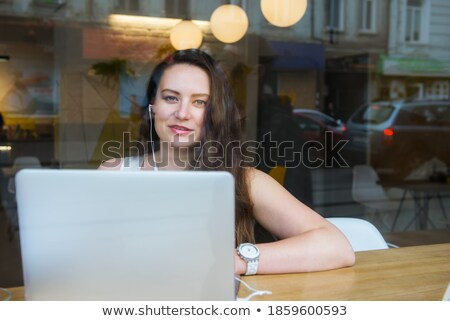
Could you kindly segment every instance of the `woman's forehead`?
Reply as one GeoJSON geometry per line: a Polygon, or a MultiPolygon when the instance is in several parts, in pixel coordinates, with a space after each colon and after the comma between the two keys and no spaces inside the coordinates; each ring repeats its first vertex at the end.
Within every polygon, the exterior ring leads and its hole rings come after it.
{"type": "Polygon", "coordinates": [[[159,91],[167,90],[167,89],[175,91],[187,90],[196,93],[200,93],[209,94],[210,90],[210,82],[209,75],[201,68],[197,66],[188,64],[177,64],[167,68],[164,72],[161,79],[159,86],[159,91]]]}
{"type": "Polygon", "coordinates": [[[209,76],[205,70],[198,66],[190,64],[184,63],[180,63],[167,67],[162,76],[164,77],[168,74],[185,74],[183,73],[191,74],[195,76],[201,75],[209,80],[209,76]]]}

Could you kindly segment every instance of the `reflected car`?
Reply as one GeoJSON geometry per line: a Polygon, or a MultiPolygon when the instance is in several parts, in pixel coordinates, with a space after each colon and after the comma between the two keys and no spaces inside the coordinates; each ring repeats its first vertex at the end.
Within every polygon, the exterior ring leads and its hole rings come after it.
{"type": "Polygon", "coordinates": [[[426,100],[416,101],[376,102],[360,108],[348,119],[346,135],[349,141],[346,147],[353,164],[360,163],[370,164],[382,175],[388,175],[392,178],[403,179],[425,162],[436,157],[449,167],[450,161],[450,154],[448,146],[450,139],[450,101],[426,100]]]}
{"type": "Polygon", "coordinates": [[[301,134],[301,139],[303,144],[313,142],[319,142],[324,148],[317,151],[313,149],[310,153],[310,160],[315,160],[319,159],[325,161],[325,157],[327,156],[326,164],[333,164],[333,166],[340,165],[331,160],[333,153],[325,153],[326,146],[335,146],[340,140],[344,140],[345,138],[344,134],[346,130],[346,126],[342,122],[331,117],[323,113],[314,110],[294,109],[293,112],[293,118],[299,129],[301,134]],[[332,141],[325,142],[326,132],[331,132],[332,137],[332,141]]]}
{"type": "Polygon", "coordinates": [[[343,135],[346,130],[346,126],[340,119],[336,119],[322,112],[316,110],[310,109],[294,109],[293,112],[294,115],[302,115],[309,118],[317,121],[325,130],[330,131],[338,135],[343,135]]]}

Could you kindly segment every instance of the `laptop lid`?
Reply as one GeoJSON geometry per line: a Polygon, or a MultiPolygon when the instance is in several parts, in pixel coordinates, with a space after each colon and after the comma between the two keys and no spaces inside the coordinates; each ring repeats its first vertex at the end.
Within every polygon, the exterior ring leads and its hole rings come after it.
{"type": "Polygon", "coordinates": [[[21,249],[23,264],[25,294],[26,300],[235,300],[234,264],[234,181],[231,174],[224,172],[167,172],[125,172],[86,170],[25,169],[19,172],[16,177],[21,249]]]}

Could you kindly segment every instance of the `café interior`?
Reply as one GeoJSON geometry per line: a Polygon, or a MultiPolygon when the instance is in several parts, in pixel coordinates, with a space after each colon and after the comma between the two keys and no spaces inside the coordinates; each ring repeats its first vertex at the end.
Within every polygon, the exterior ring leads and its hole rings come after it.
{"type": "MultiPolygon", "coordinates": [[[[282,1],[250,0],[111,0],[0,0],[0,272],[0,288],[23,288],[20,236],[14,177],[23,168],[94,169],[110,157],[104,147],[107,141],[121,141],[121,156],[126,156],[135,145],[149,140],[149,122],[146,97],[147,82],[155,65],[174,50],[198,48],[208,53],[220,63],[230,80],[240,115],[244,141],[252,142],[260,154],[254,166],[270,175],[301,201],[328,219],[353,218],[365,220],[377,229],[386,244],[373,256],[363,247],[356,261],[375,266],[377,260],[396,261],[396,253],[407,253],[412,261],[431,266],[429,272],[403,272],[410,277],[419,273],[435,274],[427,289],[394,290],[404,285],[394,284],[391,295],[358,296],[355,292],[333,296],[319,292],[317,284],[335,281],[335,275],[323,275],[310,289],[298,292],[311,294],[303,297],[290,296],[288,291],[279,299],[310,299],[441,300],[450,278],[450,82],[450,5],[445,0],[314,0],[282,1]],[[276,146],[275,152],[267,153],[267,146],[276,146]]],[[[298,275],[298,282],[308,286],[306,276],[298,275]]]]}

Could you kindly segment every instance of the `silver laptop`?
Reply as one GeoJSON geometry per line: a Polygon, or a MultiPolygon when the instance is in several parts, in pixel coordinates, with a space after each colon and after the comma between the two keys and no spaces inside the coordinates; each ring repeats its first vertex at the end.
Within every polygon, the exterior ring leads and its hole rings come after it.
{"type": "Polygon", "coordinates": [[[25,169],[19,172],[16,177],[21,249],[23,264],[25,294],[26,300],[235,300],[234,258],[234,179],[228,172],[122,172],[81,170],[25,169]]]}

